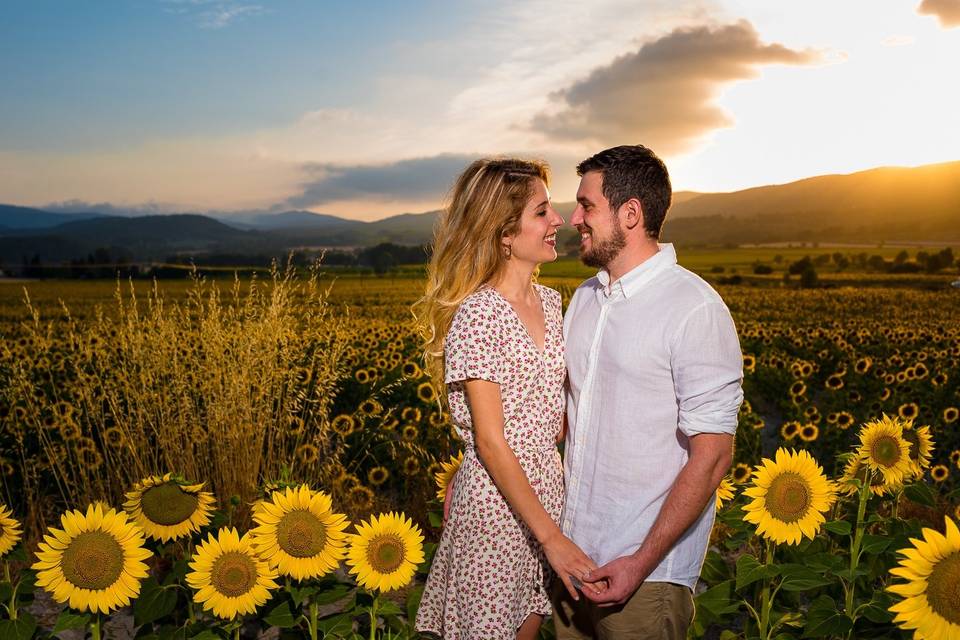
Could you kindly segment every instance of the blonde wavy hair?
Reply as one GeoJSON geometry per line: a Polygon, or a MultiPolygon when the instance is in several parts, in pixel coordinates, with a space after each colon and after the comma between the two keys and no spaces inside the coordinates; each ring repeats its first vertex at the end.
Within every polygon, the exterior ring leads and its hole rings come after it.
{"type": "Polygon", "coordinates": [[[457,179],[452,188],[449,205],[441,212],[434,230],[432,257],[428,266],[425,293],[412,307],[422,341],[424,366],[441,398],[445,398],[446,386],[444,382],[444,342],[454,316],[461,302],[485,283],[493,281],[504,266],[507,259],[501,241],[502,237],[515,234],[519,229],[520,218],[526,203],[532,195],[536,178],[549,183],[548,166],[544,162],[511,158],[489,158],[478,160],[469,165],[457,179]]]}

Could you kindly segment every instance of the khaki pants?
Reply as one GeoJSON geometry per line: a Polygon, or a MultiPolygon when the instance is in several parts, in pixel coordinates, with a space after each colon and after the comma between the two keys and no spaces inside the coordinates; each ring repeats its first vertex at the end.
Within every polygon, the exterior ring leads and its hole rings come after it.
{"type": "Polygon", "coordinates": [[[574,601],[559,580],[555,580],[552,597],[557,640],[684,640],[694,616],[694,604],[690,589],[686,586],[660,582],[644,582],[633,596],[623,605],[608,607],[598,607],[582,595],[579,601],[574,601]]]}

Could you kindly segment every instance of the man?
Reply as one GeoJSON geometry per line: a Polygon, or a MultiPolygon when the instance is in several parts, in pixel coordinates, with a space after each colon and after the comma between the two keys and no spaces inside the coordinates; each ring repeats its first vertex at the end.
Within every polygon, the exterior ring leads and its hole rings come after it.
{"type": "Polygon", "coordinates": [[[693,617],[692,591],[698,579],[714,519],[714,493],[731,464],[733,442],[742,395],[742,357],[733,321],[722,299],[704,280],[677,265],[673,245],[657,243],[672,194],[666,166],[644,146],[620,146],[601,152],[578,165],[581,181],[571,222],[581,233],[580,255],[584,263],[601,271],[576,290],[564,320],[569,386],[567,408],[568,429],[564,457],[566,492],[562,529],[600,568],[574,579],[608,585],[599,595],[587,588],[576,602],[560,588],[554,591],[557,638],[684,639],[693,617]]]}

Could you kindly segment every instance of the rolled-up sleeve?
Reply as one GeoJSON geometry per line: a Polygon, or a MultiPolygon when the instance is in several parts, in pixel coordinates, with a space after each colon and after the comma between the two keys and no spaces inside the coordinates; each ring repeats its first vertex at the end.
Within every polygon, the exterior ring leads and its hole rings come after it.
{"type": "Polygon", "coordinates": [[[703,303],[689,312],[679,327],[672,345],[671,360],[679,417],[678,423],[680,431],[689,437],[702,433],[735,434],[737,426],[739,409],[743,399],[742,384],[742,355],[734,323],[727,307],[721,301],[703,303]]]}

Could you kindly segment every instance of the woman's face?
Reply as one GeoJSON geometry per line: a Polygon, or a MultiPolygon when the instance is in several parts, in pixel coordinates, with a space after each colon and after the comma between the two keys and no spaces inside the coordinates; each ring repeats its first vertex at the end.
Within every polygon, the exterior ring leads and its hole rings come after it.
{"type": "Polygon", "coordinates": [[[532,196],[528,199],[520,218],[519,229],[515,235],[503,237],[503,244],[510,247],[512,260],[518,260],[536,264],[553,261],[557,258],[556,237],[557,230],[565,221],[552,207],[548,190],[542,180],[535,178],[532,196]]]}

